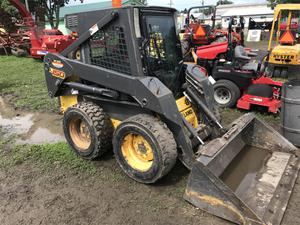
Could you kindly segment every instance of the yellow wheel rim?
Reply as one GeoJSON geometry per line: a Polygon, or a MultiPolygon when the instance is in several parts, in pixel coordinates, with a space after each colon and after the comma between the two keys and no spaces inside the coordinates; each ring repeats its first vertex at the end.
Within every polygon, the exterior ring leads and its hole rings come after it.
{"type": "Polygon", "coordinates": [[[70,136],[74,144],[82,151],[87,151],[89,148],[91,144],[91,137],[90,132],[86,123],[86,122],[80,119],[72,119],[69,124],[69,130],[70,136]]]}
{"type": "Polygon", "coordinates": [[[75,58],[76,60],[80,60],[81,58],[81,51],[78,49],[75,53],[75,58]]]}
{"type": "Polygon", "coordinates": [[[134,169],[143,172],[148,171],[151,167],[153,163],[154,157],[153,151],[151,146],[146,139],[142,136],[138,134],[129,134],[124,137],[121,147],[121,150],[124,157],[128,164],[134,169]]]}

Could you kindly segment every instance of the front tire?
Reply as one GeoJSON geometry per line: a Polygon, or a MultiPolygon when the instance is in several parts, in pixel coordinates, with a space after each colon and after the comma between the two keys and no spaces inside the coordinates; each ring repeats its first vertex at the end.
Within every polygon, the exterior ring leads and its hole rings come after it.
{"type": "Polygon", "coordinates": [[[117,160],[122,169],[128,176],[137,181],[143,183],[154,183],[169,172],[175,164],[177,156],[177,147],[173,135],[166,125],[157,118],[146,114],[141,114],[129,118],[121,123],[115,131],[113,139],[114,153],[117,160]]]}
{"type": "Polygon", "coordinates": [[[214,98],[216,102],[220,107],[225,108],[231,108],[235,106],[237,102],[238,99],[240,98],[241,94],[239,87],[234,83],[228,80],[218,80],[214,85],[214,98]]]}
{"type": "Polygon", "coordinates": [[[106,114],[101,107],[93,103],[87,102],[82,102],[72,107],[68,108],[64,114],[63,123],[63,128],[66,139],[68,143],[71,148],[75,153],[83,158],[88,159],[94,159],[104,154],[107,150],[111,149],[112,145],[112,141],[113,127],[111,122],[109,118],[106,114]]]}

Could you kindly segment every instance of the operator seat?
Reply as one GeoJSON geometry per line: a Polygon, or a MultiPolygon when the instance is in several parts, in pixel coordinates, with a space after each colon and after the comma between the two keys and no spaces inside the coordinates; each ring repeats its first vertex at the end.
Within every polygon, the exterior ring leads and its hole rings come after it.
{"type": "MultiPolygon", "coordinates": [[[[251,61],[251,57],[248,56],[243,46],[236,46],[234,54],[235,67],[238,69],[251,71],[256,72],[258,72],[259,67],[259,63],[258,63],[251,61]]],[[[264,69],[264,65],[262,63],[260,70],[261,71],[265,70],[264,69]]]]}

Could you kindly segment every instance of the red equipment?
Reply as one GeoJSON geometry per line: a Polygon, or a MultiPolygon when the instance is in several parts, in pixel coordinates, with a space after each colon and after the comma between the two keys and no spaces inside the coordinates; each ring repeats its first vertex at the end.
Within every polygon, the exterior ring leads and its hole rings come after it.
{"type": "Polygon", "coordinates": [[[275,81],[263,74],[264,66],[262,63],[265,57],[265,54],[259,61],[259,63],[252,62],[244,47],[240,46],[233,47],[231,40],[232,22],[234,18],[232,18],[229,24],[228,38],[229,42],[211,44],[211,45],[197,47],[196,50],[197,64],[206,68],[208,72],[216,81],[214,86],[215,90],[214,97],[217,103],[222,107],[231,107],[236,106],[241,109],[250,110],[252,105],[255,105],[267,107],[269,112],[274,113],[278,113],[281,106],[280,94],[281,92],[282,82],[275,81]]]}
{"type": "MultiPolygon", "coordinates": [[[[226,39],[228,36],[228,32],[220,29],[216,29],[215,26],[216,7],[214,6],[208,5],[210,6],[198,6],[192,7],[188,10],[186,22],[186,28],[183,37],[185,38],[183,39],[188,39],[192,42],[192,46],[197,46],[208,45],[214,42],[223,42],[227,41],[226,39]],[[199,21],[196,19],[194,17],[191,13],[192,9],[204,10],[203,14],[211,12],[212,13],[211,22],[212,20],[212,25],[204,24],[199,21]],[[192,17],[192,22],[191,20],[192,17]]],[[[242,39],[240,34],[236,32],[232,32],[233,42],[236,45],[242,45],[242,39]]]]}
{"type": "Polygon", "coordinates": [[[53,53],[57,53],[62,51],[68,46],[75,41],[76,37],[69,35],[65,35],[60,31],[56,29],[44,29],[41,35],[37,34],[37,27],[30,14],[25,7],[20,1],[14,0],[10,0],[11,4],[17,8],[21,15],[23,19],[23,23],[30,28],[29,35],[31,44],[30,53],[33,58],[41,58],[49,52],[53,53]]]}
{"type": "Polygon", "coordinates": [[[257,105],[261,106],[266,107],[268,108],[268,112],[273,113],[278,113],[280,108],[281,108],[281,98],[280,100],[281,94],[281,90],[283,83],[284,82],[275,81],[268,77],[263,76],[256,79],[252,79],[251,84],[251,85],[260,84],[268,85],[272,87],[273,91],[273,96],[271,97],[265,97],[249,94],[246,92],[244,93],[237,103],[237,108],[243,109],[246,110],[250,110],[252,105],[257,105]]]}
{"type": "Polygon", "coordinates": [[[196,54],[199,59],[208,60],[213,60],[217,59],[219,55],[224,54],[226,54],[228,50],[228,42],[222,42],[220,43],[214,43],[209,45],[201,46],[196,48],[196,54]]]}

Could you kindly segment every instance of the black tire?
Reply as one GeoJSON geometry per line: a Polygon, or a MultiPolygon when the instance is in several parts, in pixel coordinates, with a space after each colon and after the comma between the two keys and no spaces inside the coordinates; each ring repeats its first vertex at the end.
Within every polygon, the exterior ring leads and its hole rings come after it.
{"type": "Polygon", "coordinates": [[[113,128],[112,123],[108,116],[101,107],[93,103],[89,102],[82,102],[72,107],[68,108],[64,114],[63,123],[63,128],[66,139],[68,143],[71,148],[75,153],[83,158],[88,159],[94,159],[101,156],[108,150],[112,149],[112,142],[113,128]],[[90,138],[85,137],[83,138],[78,134],[82,123],[84,123],[90,138]],[[80,144],[82,140],[83,144],[80,144]],[[77,124],[80,122],[79,126],[77,124]]]}
{"type": "Polygon", "coordinates": [[[222,79],[223,80],[218,80],[214,85],[214,98],[216,102],[220,107],[225,108],[231,108],[235,106],[237,102],[241,95],[241,92],[239,88],[236,84],[231,81],[222,79]],[[225,97],[225,94],[222,94],[220,92],[226,93],[227,96],[228,94],[228,97],[225,97]],[[224,100],[223,98],[224,96],[224,100]]]}
{"type": "Polygon", "coordinates": [[[113,148],[116,159],[122,169],[128,176],[137,181],[143,183],[155,183],[159,179],[165,175],[172,169],[176,162],[177,156],[177,150],[176,143],[174,139],[173,135],[166,125],[161,121],[157,118],[146,114],[141,114],[132,117],[122,122],[115,131],[113,139],[113,148]],[[153,158],[151,165],[144,171],[139,170],[130,164],[130,160],[127,160],[123,152],[122,147],[128,135],[137,135],[142,137],[150,145],[153,158]]]}
{"type": "Polygon", "coordinates": [[[281,77],[281,69],[279,68],[275,68],[273,73],[273,77],[277,78],[281,77]]]}
{"type": "Polygon", "coordinates": [[[288,69],[287,68],[283,68],[281,71],[280,77],[286,79],[288,78],[288,69]]]}
{"type": "Polygon", "coordinates": [[[273,95],[273,89],[270,85],[264,84],[256,84],[249,86],[248,90],[245,92],[250,95],[258,96],[266,98],[271,98],[273,95]]]}

